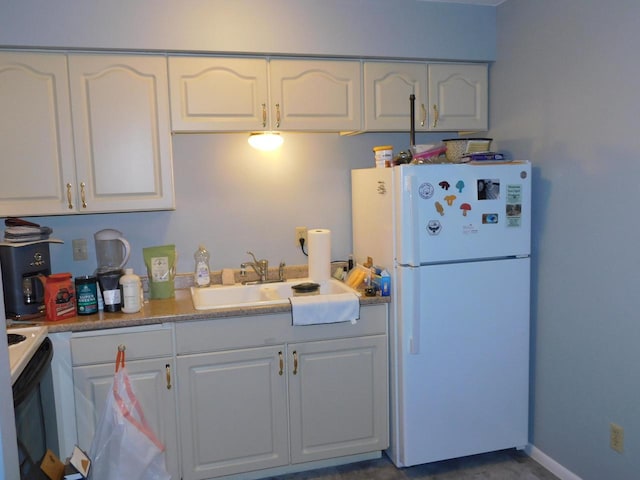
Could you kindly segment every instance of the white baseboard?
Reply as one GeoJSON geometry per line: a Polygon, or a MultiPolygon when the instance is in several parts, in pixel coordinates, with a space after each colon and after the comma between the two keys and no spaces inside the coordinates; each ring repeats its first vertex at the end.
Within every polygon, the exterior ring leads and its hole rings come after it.
{"type": "Polygon", "coordinates": [[[581,478],[560,464],[533,445],[529,444],[524,449],[525,453],[535,461],[562,480],[582,480],[581,478]]]}

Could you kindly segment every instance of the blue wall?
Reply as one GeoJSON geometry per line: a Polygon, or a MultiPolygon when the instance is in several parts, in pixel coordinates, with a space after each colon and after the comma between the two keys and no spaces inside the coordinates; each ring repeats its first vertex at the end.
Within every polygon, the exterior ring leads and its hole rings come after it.
{"type": "Polygon", "coordinates": [[[637,0],[617,0],[613,2],[587,2],[580,0],[509,0],[497,8],[497,60],[491,71],[491,136],[498,140],[496,145],[518,157],[531,159],[534,166],[534,216],[533,237],[534,293],[532,423],[532,442],[537,448],[585,480],[640,478],[640,366],[638,359],[640,333],[639,310],[640,223],[635,212],[624,207],[635,204],[640,190],[640,139],[638,132],[640,63],[638,59],[640,4],[637,0]],[[609,422],[615,422],[625,428],[625,451],[620,455],[609,448],[609,422]]]}

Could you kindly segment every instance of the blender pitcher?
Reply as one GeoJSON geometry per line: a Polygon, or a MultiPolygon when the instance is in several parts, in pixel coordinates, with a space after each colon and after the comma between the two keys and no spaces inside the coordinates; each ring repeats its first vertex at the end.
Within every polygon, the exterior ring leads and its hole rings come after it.
{"type": "Polygon", "coordinates": [[[94,234],[97,263],[97,272],[103,272],[122,269],[129,259],[131,248],[129,243],[122,235],[120,231],[113,229],[104,229],[94,234]]]}

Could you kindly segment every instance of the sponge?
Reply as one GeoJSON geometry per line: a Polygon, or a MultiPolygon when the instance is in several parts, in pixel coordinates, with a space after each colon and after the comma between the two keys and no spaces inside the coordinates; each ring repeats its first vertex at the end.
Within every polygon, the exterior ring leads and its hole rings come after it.
{"type": "Polygon", "coordinates": [[[222,272],[222,284],[225,285],[231,285],[235,284],[235,275],[233,270],[231,269],[223,269],[222,272]]]}

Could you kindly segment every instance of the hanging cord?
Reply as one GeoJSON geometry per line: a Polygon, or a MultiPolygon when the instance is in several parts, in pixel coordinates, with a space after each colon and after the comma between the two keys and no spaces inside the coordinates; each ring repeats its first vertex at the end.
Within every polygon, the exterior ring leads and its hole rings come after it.
{"type": "Polygon", "coordinates": [[[301,237],[299,240],[300,246],[303,254],[308,257],[308,253],[304,250],[305,243],[305,239],[301,237]]]}

